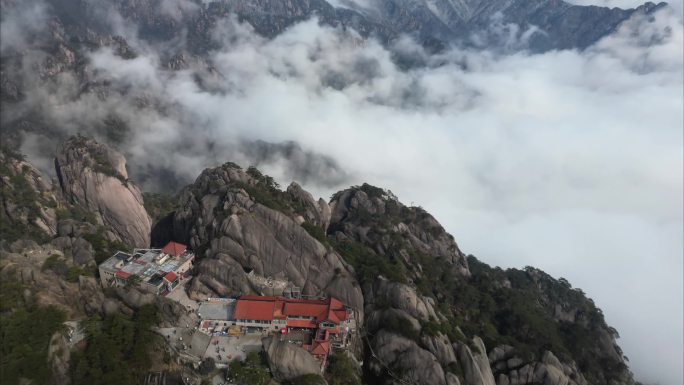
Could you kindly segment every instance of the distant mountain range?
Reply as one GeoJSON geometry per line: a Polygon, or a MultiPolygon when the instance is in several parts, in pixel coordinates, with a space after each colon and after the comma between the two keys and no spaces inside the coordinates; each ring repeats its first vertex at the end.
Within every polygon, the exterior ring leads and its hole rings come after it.
{"type": "MultiPolygon", "coordinates": [[[[205,2],[192,6],[179,7],[165,16],[158,17],[159,0],[133,2],[117,0],[116,4],[124,16],[141,23],[143,35],[149,38],[170,38],[188,27],[188,35],[200,50],[209,43],[207,33],[216,20],[234,14],[250,23],[260,33],[267,36],[275,36],[293,23],[315,16],[325,24],[353,28],[364,36],[372,35],[387,42],[403,34],[411,34],[428,47],[439,48],[453,44],[476,46],[481,48],[507,45],[511,38],[527,38],[526,47],[537,53],[553,49],[585,48],[615,30],[619,24],[636,12],[650,13],[666,4],[649,2],[635,9],[626,9],[573,5],[563,1],[548,0],[340,0],[328,2],[324,0],[246,0],[205,2]]],[[[75,0],[50,0],[67,3],[75,0]]]]}
{"type": "MultiPolygon", "coordinates": [[[[2,138],[18,144],[23,132],[64,139],[56,122],[45,117],[45,105],[35,105],[46,99],[26,97],[34,90],[40,88],[54,96],[64,94],[46,90],[67,75],[78,83],[71,91],[75,97],[90,93],[128,92],[94,80],[92,71],[88,70],[89,54],[103,47],[112,47],[115,55],[128,59],[139,56],[139,48],[124,31],[133,27],[136,40],[156,51],[162,68],[172,71],[203,67],[208,77],[219,76],[209,59],[209,55],[220,48],[221,42],[214,37],[216,26],[229,16],[250,24],[259,35],[274,37],[296,23],[316,17],[323,24],[356,31],[363,38],[372,37],[389,46],[402,35],[411,35],[431,53],[455,46],[514,52],[520,50],[540,52],[556,49],[583,49],[616,30],[621,23],[636,13],[650,14],[667,3],[647,3],[635,9],[625,9],[572,5],[563,1],[427,0],[238,0],[225,1],[171,0],[55,0],[33,1],[1,0],[3,12],[3,47],[0,59],[0,102],[2,106],[2,138]]],[[[96,127],[90,124],[88,130],[99,130],[115,141],[124,138],[126,127],[114,116],[96,127]]],[[[395,59],[402,65],[415,65],[410,60],[398,55],[395,59]]],[[[146,108],[152,103],[148,100],[140,105],[146,108]]],[[[205,87],[204,80],[198,79],[198,86],[205,87]]]]}

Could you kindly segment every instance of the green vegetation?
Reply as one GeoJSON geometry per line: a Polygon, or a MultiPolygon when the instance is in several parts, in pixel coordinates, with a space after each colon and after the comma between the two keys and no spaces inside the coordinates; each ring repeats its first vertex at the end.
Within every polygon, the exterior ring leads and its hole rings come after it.
{"type": "Polygon", "coordinates": [[[385,191],[381,188],[370,185],[371,184],[364,183],[361,187],[360,185],[360,190],[364,191],[369,197],[370,198],[381,198],[385,195],[386,195],[385,191]]]}
{"type": "Polygon", "coordinates": [[[414,341],[418,341],[420,337],[420,330],[415,329],[412,323],[408,319],[404,318],[398,316],[393,313],[389,313],[386,317],[383,327],[386,330],[403,336],[414,341]]]}
{"type": "MultiPolygon", "coordinates": [[[[262,174],[255,166],[250,166],[245,172],[252,177],[255,183],[245,183],[238,181],[231,181],[230,185],[233,187],[244,189],[256,202],[275,210],[285,213],[289,213],[293,212],[292,203],[288,195],[284,192],[279,190],[279,186],[272,177],[262,174]]],[[[225,169],[242,169],[236,163],[228,162],[221,166],[225,169]]]]}
{"type": "Polygon", "coordinates": [[[330,244],[324,231],[321,227],[315,225],[308,222],[303,222],[301,225],[308,233],[326,247],[330,247],[330,244]]]}
{"type": "Polygon", "coordinates": [[[165,217],[174,211],[179,208],[177,197],[167,193],[155,193],[147,192],[143,194],[144,206],[147,212],[155,222],[165,217]]]}
{"type": "Polygon", "coordinates": [[[86,210],[77,205],[69,205],[68,207],[56,210],[57,218],[60,220],[69,219],[73,219],[80,222],[86,222],[97,226],[97,219],[94,213],[86,210]]]}
{"type": "Polygon", "coordinates": [[[25,299],[23,294],[25,287],[13,279],[4,278],[0,284],[0,337],[0,384],[19,384],[21,378],[29,379],[40,384],[48,384],[52,375],[50,367],[47,363],[47,354],[51,337],[54,333],[65,330],[63,323],[66,319],[66,315],[60,310],[53,306],[43,307],[36,307],[31,298],[25,299]]]}
{"type": "Polygon", "coordinates": [[[61,276],[65,276],[69,268],[64,260],[61,256],[54,254],[47,258],[44,262],[41,268],[42,271],[46,271],[50,270],[61,276]]]}
{"type": "Polygon", "coordinates": [[[31,239],[40,244],[48,242],[50,238],[46,233],[34,224],[35,220],[41,216],[41,207],[55,208],[58,204],[51,198],[47,198],[38,193],[31,185],[28,178],[33,177],[30,167],[25,165],[16,173],[4,159],[11,159],[18,161],[24,161],[24,156],[6,147],[2,146],[0,152],[0,195],[4,198],[0,202],[0,238],[11,242],[21,239],[31,239]],[[21,221],[8,216],[5,204],[13,205],[13,215],[25,218],[21,221]]]}
{"type": "Polygon", "coordinates": [[[142,279],[140,276],[136,275],[131,275],[126,281],[126,287],[137,287],[141,284],[142,280],[142,279]]]}
{"type": "Polygon", "coordinates": [[[335,353],[329,357],[329,364],[327,369],[328,375],[328,383],[331,385],[361,385],[361,381],[350,358],[345,353],[335,353]]]}
{"type": "MultiPolygon", "coordinates": [[[[590,383],[607,383],[617,378],[625,366],[604,352],[597,342],[606,331],[617,338],[617,333],[606,325],[601,312],[579,289],[574,289],[566,279],[556,280],[541,271],[529,267],[522,270],[493,268],[470,256],[468,260],[472,276],[466,280],[451,266],[438,258],[413,248],[404,235],[396,231],[394,226],[400,222],[423,228],[428,237],[449,237],[427,212],[419,208],[401,206],[388,192],[370,185],[358,187],[372,199],[382,199],[385,207],[378,205],[380,212],[360,206],[348,212],[345,221],[367,228],[363,242],[327,240],[354,268],[358,279],[363,283],[382,275],[393,281],[412,284],[420,294],[434,299],[441,314],[447,317],[446,321],[432,319],[421,324],[421,333],[430,336],[445,334],[453,341],[468,342],[473,335],[479,335],[490,348],[503,344],[515,346],[518,356],[528,361],[538,359],[545,350],[551,350],[562,360],[574,359],[590,383]],[[563,322],[554,317],[557,304],[561,304],[583,320],[580,322],[563,322]]],[[[407,321],[393,316],[382,327],[417,340],[420,336],[407,321]]],[[[328,231],[332,235],[345,228],[332,226],[328,231]]],[[[376,303],[377,308],[389,308],[389,304],[376,303]]],[[[339,192],[332,199],[342,198],[339,192]]]]}
{"type": "Polygon", "coordinates": [[[92,271],[84,269],[84,268],[77,266],[71,266],[67,271],[64,277],[67,282],[71,282],[73,283],[78,282],[80,276],[92,276],[94,275],[92,271]]]}
{"type": "Polygon", "coordinates": [[[237,164],[233,162],[227,162],[222,165],[223,168],[230,168],[238,170],[239,170],[243,169],[237,164]]]}
{"type": "Polygon", "coordinates": [[[315,374],[305,374],[307,375],[300,376],[291,380],[286,382],[285,384],[290,385],[325,385],[326,383],[323,377],[319,375],[315,374]]]}
{"type": "Polygon", "coordinates": [[[283,192],[272,186],[270,186],[264,182],[260,182],[254,185],[238,182],[237,181],[230,183],[236,187],[244,189],[256,202],[277,211],[287,213],[291,211],[290,207],[285,202],[282,198],[283,192]]]}
{"type": "Polygon", "coordinates": [[[362,283],[375,279],[381,274],[390,280],[403,283],[407,282],[405,266],[395,258],[381,255],[374,252],[369,248],[360,243],[353,241],[347,241],[337,242],[329,239],[336,251],[340,253],[346,261],[354,267],[357,277],[362,283]]]}
{"type": "Polygon", "coordinates": [[[573,359],[588,380],[593,383],[605,383],[616,378],[626,366],[601,354],[597,342],[604,330],[609,330],[601,312],[579,289],[572,289],[567,280],[556,280],[541,271],[528,267],[523,270],[492,268],[469,255],[468,260],[472,276],[469,281],[456,281],[453,293],[453,304],[455,320],[467,336],[478,335],[482,337],[486,346],[491,347],[501,344],[509,344],[516,348],[519,355],[528,360],[537,359],[544,350],[551,350],[562,360],[573,359]],[[559,302],[574,309],[588,321],[586,327],[580,322],[556,321],[553,316],[555,307],[559,302]],[[510,282],[510,288],[503,285],[506,281],[510,282]]]}
{"type": "Polygon", "coordinates": [[[269,374],[268,367],[262,354],[254,352],[250,352],[244,361],[239,361],[235,360],[230,363],[229,370],[230,375],[236,383],[243,383],[251,385],[265,385],[271,380],[271,375],[269,374]]]}
{"type": "MultiPolygon", "coordinates": [[[[115,169],[112,164],[106,147],[102,146],[93,146],[88,144],[88,138],[79,134],[78,134],[70,139],[70,143],[76,146],[87,150],[90,156],[90,160],[87,165],[95,172],[119,179],[125,186],[129,181],[115,169]]],[[[114,118],[109,118],[105,121],[109,135],[112,135],[112,139],[116,139],[116,132],[123,123],[123,122],[114,118]],[[109,132],[109,127],[111,127],[111,134],[109,132]]]]}
{"type": "Polygon", "coordinates": [[[104,229],[100,226],[95,234],[84,234],[82,237],[92,245],[94,252],[94,257],[96,264],[100,264],[113,255],[116,251],[127,250],[130,248],[120,241],[109,241],[104,235],[104,229]]]}
{"type": "Polygon", "coordinates": [[[148,370],[151,363],[150,351],[155,342],[155,336],[150,328],[158,323],[158,317],[155,306],[145,305],[136,311],[132,318],[119,314],[110,315],[103,319],[96,317],[91,318],[83,323],[87,338],[87,345],[84,351],[72,353],[71,366],[72,383],[77,384],[107,385],[130,384],[136,384],[148,370]]]}

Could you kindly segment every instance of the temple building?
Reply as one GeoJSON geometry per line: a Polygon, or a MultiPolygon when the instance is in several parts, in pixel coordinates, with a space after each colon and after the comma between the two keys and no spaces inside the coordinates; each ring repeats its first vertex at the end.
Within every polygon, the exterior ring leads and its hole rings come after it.
{"type": "Polygon", "coordinates": [[[99,265],[100,280],[103,286],[124,286],[132,283],[144,290],[153,294],[161,295],[171,291],[184,280],[194,261],[195,256],[185,245],[174,242],[170,242],[161,249],[134,249],[133,253],[127,253],[120,251],[99,265]]]}

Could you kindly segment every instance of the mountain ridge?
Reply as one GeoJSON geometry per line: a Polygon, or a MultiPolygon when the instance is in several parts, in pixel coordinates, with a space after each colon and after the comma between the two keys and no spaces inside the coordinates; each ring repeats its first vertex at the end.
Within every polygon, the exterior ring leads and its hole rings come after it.
{"type": "MultiPolygon", "coordinates": [[[[355,186],[335,194],[329,203],[315,200],[295,183],[284,191],[268,176],[251,167],[246,170],[231,162],[206,170],[178,196],[174,211],[156,223],[157,243],[170,239],[189,243],[200,256],[189,295],[198,298],[260,292],[245,275],[246,270],[293,282],[307,294],[336,296],[357,310],[363,344],[354,352],[364,364],[362,377],[371,383],[461,384],[465,385],[550,384],[635,384],[616,339],[619,334],[605,323],[602,313],[583,292],[534,268],[504,270],[491,267],[460,251],[454,240],[431,215],[419,208],[403,206],[390,192],[369,185],[355,186]]],[[[118,246],[97,239],[93,226],[86,217],[62,213],[53,239],[38,249],[26,241],[2,242],[2,273],[8,278],[17,261],[15,253],[23,248],[63,254],[68,267],[81,281],[81,292],[90,296],[85,309],[74,303],[65,306],[73,312],[110,313],[138,307],[155,300],[136,293],[134,288],[118,290],[113,296],[83,281],[101,253],[118,246]],[[88,251],[77,251],[70,246],[83,243],[88,251]]],[[[31,264],[23,267],[22,280],[50,304],[52,295],[30,278],[31,264]]],[[[51,283],[65,272],[53,267],[41,274],[52,274],[51,283]]],[[[89,205],[73,201],[80,210],[96,214],[89,205]]],[[[113,223],[104,224],[105,232],[117,233],[113,223]]],[[[59,198],[58,207],[71,204],[59,198]]]]}

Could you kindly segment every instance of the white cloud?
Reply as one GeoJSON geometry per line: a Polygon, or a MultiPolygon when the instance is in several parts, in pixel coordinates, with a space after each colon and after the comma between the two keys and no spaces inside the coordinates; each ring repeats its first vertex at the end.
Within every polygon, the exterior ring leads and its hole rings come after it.
{"type": "MultiPolygon", "coordinates": [[[[203,116],[213,116],[217,138],[225,134],[273,140],[295,140],[314,150],[331,155],[356,175],[355,184],[366,181],[390,188],[403,199],[421,204],[443,221],[464,249],[491,263],[507,266],[536,265],[581,287],[604,308],[608,320],[622,332],[622,344],[639,379],[673,385],[681,383],[682,335],[682,111],[682,20],[664,10],[651,24],[645,19],[628,24],[620,33],[583,52],[567,51],[531,56],[521,54],[501,57],[473,52],[452,52],[445,58],[450,65],[400,72],[389,60],[389,53],[371,41],[360,47],[333,31],[310,22],[299,25],[272,41],[253,40],[216,55],[214,64],[229,77],[239,91],[225,95],[180,95],[176,101],[203,116]],[[355,67],[375,58],[370,78],[359,78],[355,67]],[[333,74],[346,86],[340,90],[323,86],[333,74]]],[[[333,190],[308,186],[325,196],[333,190]]]]}
{"type": "MultiPolygon", "coordinates": [[[[134,60],[124,60],[105,50],[91,55],[94,80],[109,80],[125,96],[90,93],[54,105],[45,89],[39,88],[32,95],[56,121],[87,126],[114,112],[130,124],[134,136],[125,144],[132,164],[170,167],[189,180],[203,167],[229,160],[246,163],[250,158],[239,146],[244,140],[296,141],[309,150],[332,156],[352,175],[351,184],[366,182],[391,189],[406,203],[414,202],[432,212],[458,240],[462,249],[489,263],[509,267],[535,265],[584,289],[605,311],[607,321],[620,331],[622,344],[638,379],[669,385],[682,384],[682,230],[684,94],[682,17],[667,8],[652,18],[639,18],[584,52],[556,51],[538,55],[498,55],[490,52],[454,51],[430,57],[406,38],[394,44],[396,49],[425,61],[427,66],[402,71],[391,60],[393,54],[376,42],[318,25],[315,20],[299,23],[271,41],[255,35],[249,27],[230,20],[216,29],[216,37],[225,47],[211,55],[211,63],[219,73],[208,72],[200,66],[176,73],[159,69],[159,58],[144,43],[132,43],[142,54],[134,60]],[[195,82],[195,74],[208,80],[212,91],[201,90],[195,82]],[[158,107],[159,111],[138,107],[139,99],[158,107]]],[[[281,182],[289,183],[286,162],[273,162],[263,166],[281,182]]],[[[341,187],[308,183],[304,186],[325,197],[341,187]]]]}

